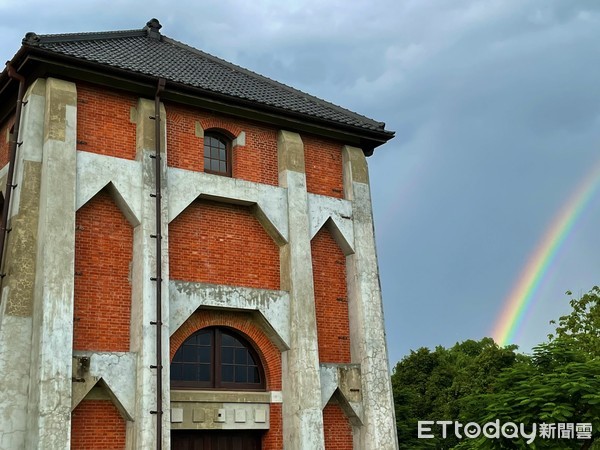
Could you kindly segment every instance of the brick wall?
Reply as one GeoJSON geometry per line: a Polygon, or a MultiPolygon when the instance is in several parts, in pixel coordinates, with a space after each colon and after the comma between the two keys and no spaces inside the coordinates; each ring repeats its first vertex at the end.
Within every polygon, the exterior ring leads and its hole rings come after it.
{"type": "Polygon", "coordinates": [[[75,409],[72,413],[71,430],[71,450],[120,450],[125,449],[126,433],[126,427],[125,420],[122,418],[117,409],[110,400],[83,400],[75,409]]]}
{"type": "Polygon", "coordinates": [[[263,435],[262,442],[262,450],[280,450],[284,448],[283,441],[282,404],[270,404],[270,429],[263,435]]]}
{"type": "Polygon", "coordinates": [[[324,433],[325,439],[325,450],[353,450],[353,441],[352,428],[347,418],[339,405],[329,402],[323,410],[324,433]]]}
{"type": "Polygon", "coordinates": [[[342,147],[338,142],[310,135],[302,135],[304,146],[306,176],[308,192],[323,195],[339,198],[343,198],[343,179],[342,156],[342,147]]]}
{"type": "Polygon", "coordinates": [[[233,149],[233,177],[255,182],[272,185],[278,185],[277,148],[277,129],[252,122],[223,116],[197,109],[171,104],[167,104],[167,162],[169,166],[196,171],[204,171],[203,150],[204,140],[195,135],[197,121],[205,131],[214,130],[233,140],[244,130],[246,146],[238,146],[233,149]]]}
{"type": "Polygon", "coordinates": [[[9,140],[8,142],[10,128],[13,126],[14,122],[14,115],[13,115],[0,125],[0,168],[4,167],[9,161],[9,140]]]}
{"type": "Polygon", "coordinates": [[[176,280],[192,281],[270,289],[279,289],[280,279],[279,248],[266,232],[251,212],[249,207],[208,201],[200,200],[194,202],[169,224],[169,262],[170,278],[176,280]]]}
{"type": "Polygon", "coordinates": [[[315,236],[311,242],[317,326],[319,355],[320,362],[339,363],[350,363],[350,339],[346,277],[346,258],[326,227],[323,227],[315,236]]]}
{"type": "Polygon", "coordinates": [[[130,109],[137,106],[137,97],[120,91],[111,91],[103,87],[97,87],[91,84],[77,83],[77,149],[105,155],[129,159],[135,159],[136,153],[136,124],[130,121],[130,109]]]}
{"type": "Polygon", "coordinates": [[[131,300],[131,285],[129,278],[133,247],[133,229],[107,192],[103,190],[76,212],[75,258],[74,350],[114,351],[129,351],[131,300]]]}

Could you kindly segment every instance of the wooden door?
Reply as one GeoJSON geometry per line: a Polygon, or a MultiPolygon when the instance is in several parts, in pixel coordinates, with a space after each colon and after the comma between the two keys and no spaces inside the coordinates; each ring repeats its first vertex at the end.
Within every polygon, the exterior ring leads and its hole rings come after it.
{"type": "Polygon", "coordinates": [[[171,430],[171,450],[261,450],[261,436],[260,432],[250,431],[215,431],[193,430],[171,430]]]}

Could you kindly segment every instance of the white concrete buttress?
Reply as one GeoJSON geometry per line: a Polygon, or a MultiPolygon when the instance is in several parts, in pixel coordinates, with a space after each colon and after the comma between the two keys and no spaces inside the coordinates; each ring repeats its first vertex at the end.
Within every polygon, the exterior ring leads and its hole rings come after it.
{"type": "Polygon", "coordinates": [[[347,199],[353,202],[353,211],[355,252],[347,257],[347,276],[352,362],[360,364],[362,377],[364,426],[355,428],[354,448],[358,450],[394,450],[398,448],[394,408],[387,352],[382,301],[376,251],[367,162],[362,150],[356,147],[344,146],[343,151],[344,191],[347,199]]]}
{"type": "Polygon", "coordinates": [[[288,206],[289,242],[281,247],[281,289],[290,291],[290,350],[283,353],[282,361],[283,411],[283,432],[287,450],[324,449],[323,419],[321,407],[320,371],[318,351],[316,318],[310,237],[310,232],[303,144],[299,134],[286,131],[278,131],[278,158],[280,186],[287,188],[288,206]]]}

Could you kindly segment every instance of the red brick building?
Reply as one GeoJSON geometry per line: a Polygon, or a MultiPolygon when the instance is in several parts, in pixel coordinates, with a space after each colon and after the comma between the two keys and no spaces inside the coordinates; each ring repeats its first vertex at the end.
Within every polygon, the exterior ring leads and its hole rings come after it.
{"type": "Polygon", "coordinates": [[[154,18],[142,30],[39,36],[30,32],[0,79],[0,157],[3,209],[2,293],[0,307],[0,384],[7,393],[0,398],[0,448],[65,449],[228,448],[237,449],[397,449],[374,237],[366,157],[394,135],[380,123],[291,88],[165,37],[154,18]]]}

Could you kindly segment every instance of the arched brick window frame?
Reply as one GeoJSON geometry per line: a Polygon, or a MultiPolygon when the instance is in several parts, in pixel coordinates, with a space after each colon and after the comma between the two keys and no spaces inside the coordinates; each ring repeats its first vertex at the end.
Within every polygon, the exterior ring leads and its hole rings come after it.
{"type": "Polygon", "coordinates": [[[170,338],[170,360],[171,362],[178,348],[193,334],[206,327],[219,327],[230,328],[243,337],[247,342],[253,346],[261,361],[264,372],[267,391],[276,391],[281,390],[281,352],[261,329],[257,326],[251,313],[233,311],[201,310],[195,312],[170,338]]]}
{"type": "Polygon", "coordinates": [[[264,390],[265,378],[261,359],[254,345],[234,329],[227,327],[205,327],[192,334],[178,349],[171,361],[171,386],[186,389],[264,390]]]}

